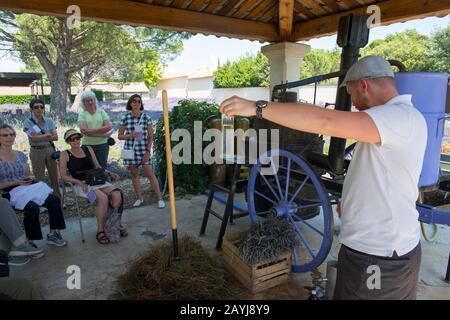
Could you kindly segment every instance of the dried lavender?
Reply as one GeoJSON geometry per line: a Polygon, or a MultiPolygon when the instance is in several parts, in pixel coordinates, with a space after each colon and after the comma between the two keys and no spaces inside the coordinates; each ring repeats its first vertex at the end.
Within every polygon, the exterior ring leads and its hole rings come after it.
{"type": "Polygon", "coordinates": [[[242,237],[239,244],[239,252],[242,259],[248,263],[252,264],[267,259],[272,259],[287,251],[292,250],[295,246],[299,245],[299,241],[293,226],[283,218],[270,217],[253,225],[242,237]]]}

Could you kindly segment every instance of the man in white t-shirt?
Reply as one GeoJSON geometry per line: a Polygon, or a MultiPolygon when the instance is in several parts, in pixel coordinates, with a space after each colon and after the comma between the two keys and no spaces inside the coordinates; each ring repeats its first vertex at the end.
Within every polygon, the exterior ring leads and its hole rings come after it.
{"type": "Polygon", "coordinates": [[[418,197],[418,183],[427,141],[427,128],[424,116],[411,104],[411,95],[399,95],[395,84],[394,75],[389,63],[381,57],[369,56],[361,59],[350,68],[341,86],[346,86],[354,106],[361,112],[350,112],[324,109],[317,106],[301,103],[278,103],[263,101],[251,101],[234,96],[222,102],[220,111],[229,116],[255,116],[301,131],[353,139],[358,141],[345,179],[340,207],[342,224],[340,238],[342,245],[339,253],[335,299],[415,299],[421,259],[419,220],[415,204],[418,197]]]}

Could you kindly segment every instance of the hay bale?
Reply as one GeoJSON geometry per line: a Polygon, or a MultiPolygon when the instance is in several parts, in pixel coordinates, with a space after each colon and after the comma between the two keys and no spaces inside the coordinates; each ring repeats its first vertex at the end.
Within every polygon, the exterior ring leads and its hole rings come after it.
{"type": "Polygon", "coordinates": [[[190,236],[184,236],[179,239],[179,261],[174,261],[172,257],[173,251],[172,242],[169,240],[163,241],[152,247],[140,258],[135,261],[130,267],[118,280],[118,291],[112,298],[119,299],[171,299],[198,300],[215,299],[219,300],[226,299],[242,299],[245,289],[224,269],[222,261],[216,257],[212,257],[204,250],[199,241],[190,236]]]}

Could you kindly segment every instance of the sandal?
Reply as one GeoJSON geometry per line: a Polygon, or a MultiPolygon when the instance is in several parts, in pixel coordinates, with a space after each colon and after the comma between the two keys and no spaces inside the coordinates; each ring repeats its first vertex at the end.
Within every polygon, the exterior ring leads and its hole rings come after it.
{"type": "Polygon", "coordinates": [[[120,231],[120,236],[123,237],[127,237],[128,235],[128,233],[126,229],[125,228],[121,228],[120,231]]]}
{"type": "Polygon", "coordinates": [[[96,234],[96,240],[101,244],[105,245],[110,243],[110,241],[108,237],[106,235],[104,231],[101,231],[96,234]]]}

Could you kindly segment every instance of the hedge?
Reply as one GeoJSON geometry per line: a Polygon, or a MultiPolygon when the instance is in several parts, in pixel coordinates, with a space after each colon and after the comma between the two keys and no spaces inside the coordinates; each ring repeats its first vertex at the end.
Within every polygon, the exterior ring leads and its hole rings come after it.
{"type": "MultiPolygon", "coordinates": [[[[32,99],[32,95],[0,95],[0,104],[24,104],[28,105],[31,99],[32,99]]],[[[99,101],[103,101],[104,97],[104,94],[102,90],[94,90],[96,89],[92,90],[95,94],[98,100],[99,101]]],[[[39,96],[46,104],[50,104],[50,95],[46,95],[42,96],[41,95],[39,96]]],[[[70,97],[70,101],[73,103],[75,99],[76,94],[72,94],[70,97]]]]}
{"type": "MultiPolygon", "coordinates": [[[[176,129],[185,129],[189,131],[191,135],[191,146],[194,146],[194,121],[205,121],[209,116],[216,115],[220,117],[217,104],[212,104],[205,102],[190,100],[180,100],[177,106],[173,107],[169,114],[171,132],[176,129]]],[[[183,164],[173,165],[173,169],[174,183],[180,191],[181,188],[186,192],[193,194],[201,193],[209,185],[208,170],[208,165],[204,164],[183,164]]],[[[157,120],[156,129],[155,141],[156,157],[156,173],[161,177],[166,176],[160,173],[166,172],[165,143],[164,120],[162,116],[157,120]]],[[[202,141],[203,149],[211,142],[202,141]]],[[[172,149],[180,142],[172,141],[172,149]]],[[[191,154],[191,159],[194,159],[194,150],[192,147],[191,154]]],[[[203,125],[202,134],[206,131],[207,127],[203,125]]]]}

